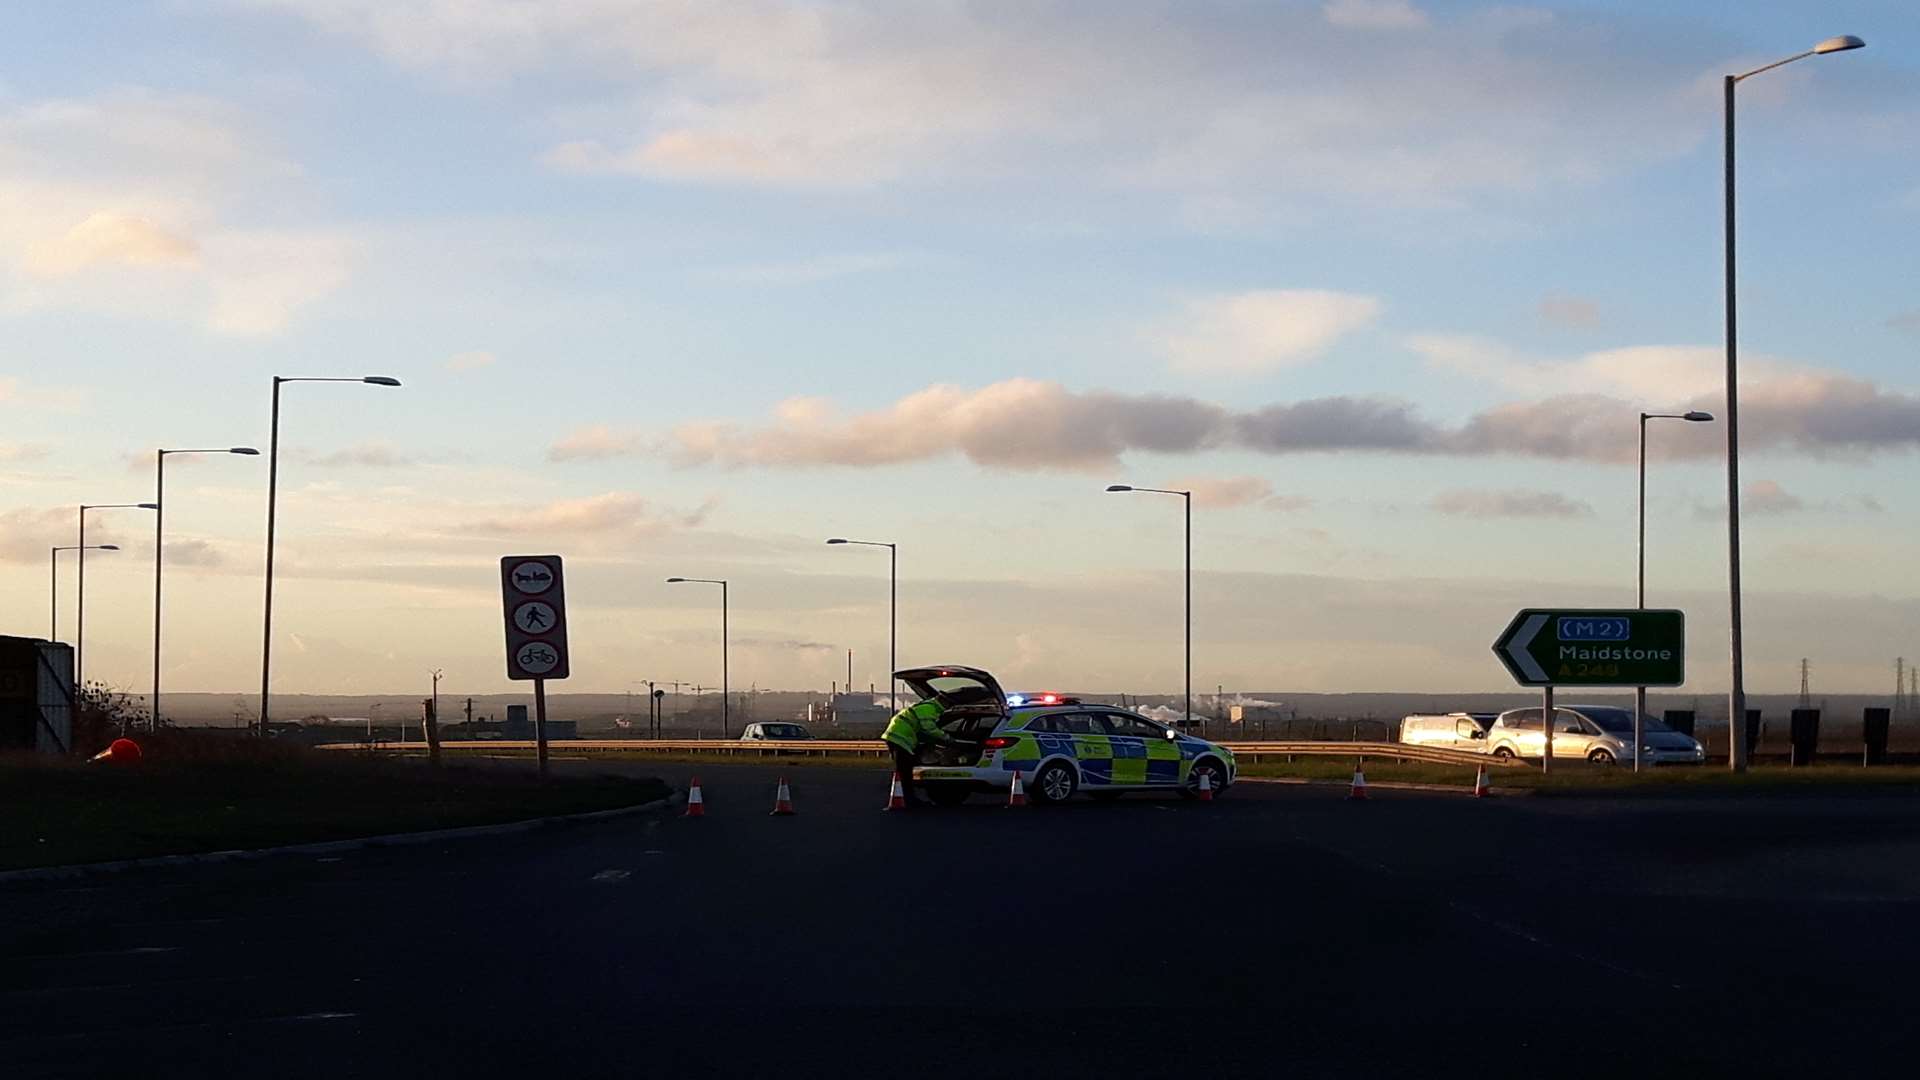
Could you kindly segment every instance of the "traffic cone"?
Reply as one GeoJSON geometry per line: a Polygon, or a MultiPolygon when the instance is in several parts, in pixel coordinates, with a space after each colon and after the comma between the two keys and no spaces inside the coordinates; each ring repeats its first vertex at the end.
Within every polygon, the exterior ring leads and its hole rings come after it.
{"type": "Polygon", "coordinates": [[[1011,782],[1009,800],[1006,806],[1013,807],[1027,806],[1027,798],[1023,784],[1020,770],[1014,770],[1011,782]]]}
{"type": "Polygon", "coordinates": [[[1213,790],[1210,778],[1211,774],[1210,770],[1201,772],[1197,790],[1198,802],[1213,802],[1213,790]]]}
{"type": "Polygon", "coordinates": [[[1482,764],[1478,768],[1472,794],[1477,798],[1485,798],[1490,796],[1490,791],[1488,771],[1486,766],[1482,764]]]}
{"type": "Polygon", "coordinates": [[[790,816],[796,813],[793,807],[789,788],[785,778],[781,777],[778,783],[774,808],[770,811],[770,816],[790,816]]]}
{"type": "Polygon", "coordinates": [[[885,808],[888,811],[907,810],[904,791],[899,774],[896,770],[892,775],[892,782],[888,802],[885,808]]]}
{"type": "Polygon", "coordinates": [[[696,817],[704,817],[704,801],[700,785],[697,776],[691,779],[689,788],[684,816],[689,818],[696,817]]]}
{"type": "Polygon", "coordinates": [[[1362,763],[1356,763],[1356,768],[1352,778],[1349,796],[1349,800],[1363,800],[1367,799],[1366,784],[1362,763]]]}

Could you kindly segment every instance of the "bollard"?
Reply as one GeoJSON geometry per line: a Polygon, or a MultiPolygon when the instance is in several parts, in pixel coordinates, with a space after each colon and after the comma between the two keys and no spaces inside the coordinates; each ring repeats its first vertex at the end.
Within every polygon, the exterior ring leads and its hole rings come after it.
{"type": "Polygon", "coordinates": [[[1745,725],[1748,755],[1750,760],[1758,755],[1764,731],[1761,709],[1748,709],[1746,712],[1745,725]]]}
{"type": "Polygon", "coordinates": [[[1868,707],[1863,712],[1863,767],[1886,764],[1888,746],[1891,710],[1884,707],[1868,707]]]}

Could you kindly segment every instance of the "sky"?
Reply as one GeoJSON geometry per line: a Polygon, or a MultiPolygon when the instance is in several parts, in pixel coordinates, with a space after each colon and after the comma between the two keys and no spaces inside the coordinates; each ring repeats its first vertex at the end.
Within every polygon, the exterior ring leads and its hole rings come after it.
{"type": "MultiPolygon", "coordinates": [[[[172,0],[87,4],[18,0],[0,16],[0,633],[47,634],[50,546],[75,543],[76,504],[150,501],[155,448],[267,447],[271,377],[392,375],[404,386],[298,383],[283,389],[274,641],[274,689],[307,693],[424,690],[432,668],[456,694],[506,691],[498,559],[548,551],[566,558],[573,676],[559,691],[623,691],[643,680],[720,683],[719,590],[667,576],[729,579],[732,686],[826,688],[854,651],[855,684],[885,683],[889,589],[884,549],[824,545],[831,535],[899,543],[899,662],[972,663],[1019,687],[1167,693],[1181,687],[1182,521],[1177,497],[1104,492],[1111,482],[1193,490],[1194,683],[1231,690],[1494,690],[1511,684],[1488,647],[1518,607],[1633,603],[1638,412],[1723,410],[1720,79],[1852,32],[1870,45],[1763,74],[1739,86],[1742,489],[1748,688],[1791,691],[1807,657],[1817,692],[1884,689],[1896,656],[1920,657],[1913,452],[1919,444],[1920,9],[1901,1],[1461,4],[1437,0],[994,2],[870,0],[172,0]]],[[[258,686],[266,458],[214,455],[168,459],[164,676],[168,689],[243,693],[258,686]]],[[[1726,689],[1725,437],[1719,423],[1649,426],[1647,602],[1688,612],[1691,690],[1726,689]]],[[[153,519],[146,510],[90,513],[88,591],[87,675],[144,692],[152,654],[153,519]]],[[[60,555],[60,636],[72,640],[74,564],[60,555]]]]}

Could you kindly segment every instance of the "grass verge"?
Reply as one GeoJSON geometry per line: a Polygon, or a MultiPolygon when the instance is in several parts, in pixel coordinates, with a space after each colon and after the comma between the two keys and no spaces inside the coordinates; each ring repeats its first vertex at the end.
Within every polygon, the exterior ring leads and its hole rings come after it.
{"type": "MultiPolygon", "coordinates": [[[[1797,769],[1779,765],[1758,765],[1743,774],[1735,774],[1721,766],[1667,766],[1634,774],[1629,768],[1556,761],[1552,773],[1543,776],[1536,768],[1489,768],[1490,782],[1497,787],[1538,789],[1543,794],[1565,795],[1706,793],[1735,790],[1748,793],[1830,793],[1836,791],[1920,794],[1920,766],[1898,765],[1863,768],[1857,765],[1825,764],[1797,769]]],[[[568,755],[564,742],[555,742],[550,750],[555,760],[607,760],[628,763],[643,761],[701,765],[765,765],[783,768],[848,767],[883,770],[890,767],[886,759],[872,756],[662,753],[643,751],[596,751],[590,754],[568,755]]],[[[1291,763],[1276,755],[1254,761],[1242,755],[1239,772],[1244,776],[1336,781],[1351,780],[1354,756],[1298,756],[1291,763]]],[[[1475,772],[1469,767],[1397,762],[1377,757],[1367,759],[1365,769],[1369,782],[1396,782],[1471,787],[1475,772]]],[[[498,757],[531,757],[533,752],[501,749],[487,752],[498,757]]]]}
{"type": "Polygon", "coordinates": [[[208,753],[198,748],[170,756],[163,745],[153,746],[141,762],[125,765],[29,757],[0,757],[0,792],[5,792],[0,824],[0,870],[337,840],[383,834],[498,823],[636,805],[666,796],[669,786],[654,778],[599,776],[560,777],[544,783],[516,771],[453,766],[436,772],[417,762],[366,758],[356,754],[321,753],[238,742],[231,751],[208,753]]]}

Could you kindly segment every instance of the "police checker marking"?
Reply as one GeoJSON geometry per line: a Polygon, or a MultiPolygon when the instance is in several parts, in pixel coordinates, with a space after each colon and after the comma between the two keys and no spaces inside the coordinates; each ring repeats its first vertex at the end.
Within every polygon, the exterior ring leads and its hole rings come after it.
{"type": "Polygon", "coordinates": [[[1674,610],[1567,610],[1531,609],[1520,612],[1493,646],[1497,656],[1521,685],[1618,686],[1676,686],[1684,682],[1684,613],[1674,610]]]}

